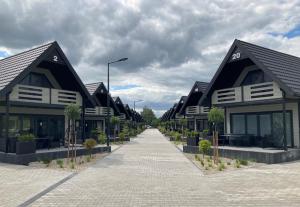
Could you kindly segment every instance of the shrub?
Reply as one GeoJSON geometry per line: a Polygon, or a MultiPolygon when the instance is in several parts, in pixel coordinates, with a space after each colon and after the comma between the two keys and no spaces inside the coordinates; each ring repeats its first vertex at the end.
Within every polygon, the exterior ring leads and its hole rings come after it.
{"type": "Polygon", "coordinates": [[[93,139],[87,139],[86,141],[85,139],[84,146],[89,152],[90,157],[91,157],[92,151],[92,150],[97,144],[97,142],[93,139]]]}
{"type": "Polygon", "coordinates": [[[94,138],[98,137],[99,133],[98,129],[94,129],[92,130],[91,131],[91,136],[94,138]]]}
{"type": "Polygon", "coordinates": [[[205,140],[207,138],[209,131],[210,130],[206,129],[202,131],[202,136],[205,140]]]}
{"type": "Polygon", "coordinates": [[[88,156],[86,158],[86,162],[90,162],[91,158],[92,157],[88,156]]]}
{"type": "Polygon", "coordinates": [[[201,159],[200,162],[203,167],[204,165],[204,160],[201,159]]]}
{"type": "Polygon", "coordinates": [[[23,142],[27,142],[35,140],[34,139],[34,135],[32,134],[25,134],[18,136],[18,139],[17,137],[18,141],[23,142]]]}
{"type": "Polygon", "coordinates": [[[223,170],[223,167],[220,165],[218,165],[218,170],[221,171],[223,170]]]}
{"type": "Polygon", "coordinates": [[[246,166],[248,165],[248,161],[246,160],[239,160],[240,164],[246,166]]]}
{"type": "Polygon", "coordinates": [[[181,141],[181,134],[177,132],[175,134],[175,141],[177,142],[181,141]]]}
{"type": "Polygon", "coordinates": [[[58,159],[57,161],[56,159],[56,164],[61,168],[63,168],[63,162],[64,164],[63,160],[58,159]]]}
{"type": "Polygon", "coordinates": [[[202,152],[203,156],[204,159],[204,156],[206,153],[207,155],[211,147],[211,142],[208,140],[201,140],[199,143],[199,151],[202,152]]]}
{"type": "Polygon", "coordinates": [[[105,144],[106,140],[106,134],[102,131],[100,131],[98,135],[98,142],[101,144],[105,144]]]}
{"type": "Polygon", "coordinates": [[[235,165],[236,168],[240,168],[241,166],[240,165],[240,161],[238,160],[236,160],[235,165]]]}
{"type": "Polygon", "coordinates": [[[206,165],[205,170],[209,170],[209,167],[207,166],[206,165]]]}
{"type": "Polygon", "coordinates": [[[212,163],[211,162],[209,163],[208,164],[209,167],[213,167],[212,163]]]}
{"type": "Polygon", "coordinates": [[[70,167],[71,169],[75,169],[75,167],[74,163],[71,163],[70,167]]]}
{"type": "Polygon", "coordinates": [[[129,129],[128,124],[124,124],[122,131],[124,133],[125,137],[129,137],[129,129]]]}
{"type": "Polygon", "coordinates": [[[122,131],[121,133],[119,133],[120,142],[123,143],[125,139],[125,135],[122,131]]]}
{"type": "Polygon", "coordinates": [[[51,159],[46,157],[47,158],[42,158],[43,165],[44,164],[46,164],[47,168],[49,166],[52,161],[51,159]]]}
{"type": "Polygon", "coordinates": [[[231,165],[231,162],[229,161],[228,160],[227,165],[231,165]]]}

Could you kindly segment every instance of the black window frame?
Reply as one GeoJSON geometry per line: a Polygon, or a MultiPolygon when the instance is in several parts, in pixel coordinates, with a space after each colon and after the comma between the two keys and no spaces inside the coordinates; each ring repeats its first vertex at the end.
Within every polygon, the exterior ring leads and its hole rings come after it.
{"type": "MultiPolygon", "coordinates": [[[[244,115],[245,123],[245,135],[250,135],[252,134],[248,134],[247,121],[247,115],[256,115],[257,119],[257,136],[260,136],[260,120],[259,115],[262,114],[270,114],[271,116],[271,135],[273,136],[274,131],[273,128],[273,113],[282,113],[282,111],[264,111],[260,112],[248,112],[234,113],[230,113],[230,132],[232,135],[233,128],[234,126],[232,116],[237,115],[244,115]]],[[[291,132],[291,146],[287,146],[292,148],[295,146],[294,143],[294,139],[293,120],[293,111],[291,110],[285,110],[287,111],[285,112],[290,114],[291,132]]]]}

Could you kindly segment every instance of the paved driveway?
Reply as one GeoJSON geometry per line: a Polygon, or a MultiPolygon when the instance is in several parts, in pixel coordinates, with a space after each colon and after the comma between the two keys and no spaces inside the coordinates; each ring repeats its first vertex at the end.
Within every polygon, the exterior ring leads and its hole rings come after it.
{"type": "Polygon", "coordinates": [[[94,166],[87,169],[45,195],[36,201],[32,206],[300,206],[300,162],[279,165],[270,165],[254,169],[247,169],[226,173],[221,173],[217,175],[203,176],[200,170],[196,167],[180,152],[155,129],[147,130],[137,139],[119,149],[100,161],[94,166]]]}
{"type": "Polygon", "coordinates": [[[25,166],[15,165],[6,164],[0,163],[0,206],[6,207],[11,206],[17,206],[30,199],[39,193],[45,190],[51,186],[57,183],[71,175],[72,174],[68,172],[46,169],[37,169],[25,166]]]}

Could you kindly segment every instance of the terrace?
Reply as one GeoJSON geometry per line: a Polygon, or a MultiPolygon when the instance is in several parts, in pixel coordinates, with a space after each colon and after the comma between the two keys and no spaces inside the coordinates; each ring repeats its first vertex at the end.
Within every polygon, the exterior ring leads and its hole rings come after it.
{"type": "Polygon", "coordinates": [[[266,82],[264,83],[254,84],[236,87],[223,89],[215,90],[212,95],[212,104],[215,105],[226,104],[237,103],[246,102],[257,101],[273,99],[279,99],[283,98],[283,94],[279,87],[277,83],[273,82],[266,82]]]}
{"type": "Polygon", "coordinates": [[[41,87],[25,85],[18,84],[13,87],[13,88],[9,98],[10,98],[11,101],[22,102],[29,102],[34,103],[49,104],[64,105],[73,104],[82,105],[82,97],[79,92],[74,91],[57,89],[41,87]]]}

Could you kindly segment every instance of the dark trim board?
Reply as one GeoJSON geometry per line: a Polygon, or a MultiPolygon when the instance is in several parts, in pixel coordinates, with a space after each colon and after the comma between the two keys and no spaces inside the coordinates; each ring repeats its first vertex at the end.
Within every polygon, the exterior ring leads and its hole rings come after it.
{"type": "MultiPolygon", "coordinates": [[[[28,165],[31,162],[44,159],[45,158],[54,160],[55,159],[62,158],[66,158],[67,156],[67,148],[62,148],[57,150],[41,151],[36,151],[38,152],[32,154],[18,155],[17,154],[0,152],[0,162],[14,164],[28,165]]],[[[111,152],[111,147],[109,146],[98,146],[100,147],[96,147],[92,150],[92,154],[108,152],[111,152]]],[[[77,148],[77,156],[87,155],[89,154],[88,150],[87,150],[83,148],[79,148],[78,150],[77,148]]]]}
{"type": "MultiPolygon", "coordinates": [[[[256,162],[263,163],[272,164],[286,162],[298,160],[300,159],[300,149],[289,149],[288,151],[272,152],[272,150],[269,151],[271,152],[263,152],[240,150],[239,148],[233,149],[229,149],[219,148],[218,150],[220,158],[221,157],[225,157],[233,159],[237,159],[252,160],[256,162]]],[[[183,146],[183,153],[200,154],[198,146],[183,146]]]]}

